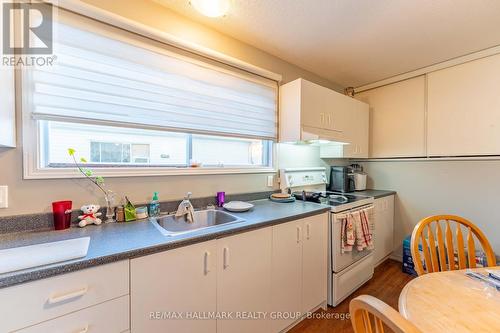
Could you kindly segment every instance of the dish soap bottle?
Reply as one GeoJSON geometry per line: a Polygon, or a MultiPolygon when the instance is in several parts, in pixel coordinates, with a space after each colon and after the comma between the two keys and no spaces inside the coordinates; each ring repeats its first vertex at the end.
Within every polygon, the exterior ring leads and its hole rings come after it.
{"type": "Polygon", "coordinates": [[[152,200],[150,203],[149,208],[149,216],[151,217],[155,217],[160,215],[160,205],[158,196],[158,192],[154,192],[152,200]]]}

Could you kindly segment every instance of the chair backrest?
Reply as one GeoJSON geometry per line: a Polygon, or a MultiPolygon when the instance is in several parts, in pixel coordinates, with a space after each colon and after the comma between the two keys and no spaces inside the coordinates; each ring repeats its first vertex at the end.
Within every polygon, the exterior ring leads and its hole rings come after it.
{"type": "Polygon", "coordinates": [[[478,240],[486,256],[487,266],[496,266],[496,259],[492,247],[483,232],[475,225],[471,222],[461,217],[452,215],[438,215],[425,218],[416,225],[413,231],[411,239],[411,251],[416,272],[420,275],[427,273],[459,269],[472,268],[476,268],[475,237],[478,240]],[[466,242],[466,246],[462,229],[467,230],[466,242]],[[456,237],[455,243],[453,240],[453,233],[456,237]],[[468,252],[466,257],[465,246],[468,252]]]}
{"type": "Polygon", "coordinates": [[[413,324],[400,315],[400,313],[382,301],[374,297],[367,295],[362,295],[357,297],[350,302],[350,310],[351,320],[355,333],[384,333],[386,328],[395,333],[422,333],[413,324]]]}

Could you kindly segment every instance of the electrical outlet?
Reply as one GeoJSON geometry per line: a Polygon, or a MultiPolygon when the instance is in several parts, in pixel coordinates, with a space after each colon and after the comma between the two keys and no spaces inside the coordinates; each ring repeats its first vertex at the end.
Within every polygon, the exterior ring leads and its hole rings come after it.
{"type": "Polygon", "coordinates": [[[8,208],[8,186],[0,186],[0,208],[8,208]]]}
{"type": "Polygon", "coordinates": [[[268,177],[267,175],[267,186],[269,187],[273,187],[274,185],[274,177],[273,175],[269,175],[268,177]]]}

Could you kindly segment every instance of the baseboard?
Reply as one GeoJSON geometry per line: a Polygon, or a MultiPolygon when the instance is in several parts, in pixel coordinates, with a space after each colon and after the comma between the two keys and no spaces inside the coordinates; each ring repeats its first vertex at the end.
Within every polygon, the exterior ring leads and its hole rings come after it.
{"type": "Polygon", "coordinates": [[[389,257],[390,259],[395,260],[399,262],[403,262],[403,259],[401,254],[392,253],[389,257]]]}
{"type": "Polygon", "coordinates": [[[389,259],[394,260],[400,262],[402,262],[402,255],[398,255],[393,252],[393,253],[390,254],[386,256],[378,262],[376,263],[374,267],[376,268],[377,267],[383,263],[387,260],[389,259]]]}
{"type": "Polygon", "coordinates": [[[308,313],[313,313],[320,309],[322,309],[325,311],[326,311],[328,307],[326,299],[325,301],[321,303],[309,311],[305,312],[302,316],[280,332],[281,333],[285,333],[289,331],[306,318],[308,313]]]}

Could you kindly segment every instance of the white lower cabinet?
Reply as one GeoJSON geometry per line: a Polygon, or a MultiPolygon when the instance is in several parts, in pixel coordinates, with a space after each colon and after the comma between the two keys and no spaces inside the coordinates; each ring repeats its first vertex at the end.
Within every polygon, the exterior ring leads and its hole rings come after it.
{"type": "Polygon", "coordinates": [[[117,262],[11,287],[0,289],[0,312],[5,319],[0,320],[0,332],[39,333],[43,332],[120,333],[130,332],[135,333],[175,332],[180,333],[227,333],[280,332],[307,312],[327,302],[327,213],[315,216],[167,251],[129,260],[117,262]]]}
{"type": "Polygon", "coordinates": [[[260,314],[266,314],[270,311],[271,295],[271,262],[272,228],[265,228],[254,231],[247,232],[217,240],[217,254],[219,258],[217,268],[217,311],[222,314],[232,313],[234,318],[217,321],[217,333],[239,333],[270,332],[270,319],[260,314]],[[237,318],[239,313],[243,316],[249,314],[252,318],[237,318]]]}
{"type": "Polygon", "coordinates": [[[325,303],[327,296],[327,259],[328,217],[324,214],[314,216],[283,224],[273,227],[272,284],[272,313],[273,317],[272,324],[273,332],[280,332],[295,322],[305,313],[325,303]]]}
{"type": "Polygon", "coordinates": [[[310,217],[303,220],[304,228],[303,236],[302,281],[302,311],[307,312],[321,304],[326,306],[327,292],[327,276],[328,272],[327,268],[328,248],[328,214],[322,214],[310,217]]]}
{"type": "Polygon", "coordinates": [[[269,332],[270,320],[247,319],[246,314],[267,312],[270,302],[271,280],[271,243],[272,231],[270,227],[259,230],[180,248],[131,260],[131,331],[135,333],[176,332],[269,332]],[[229,316],[217,321],[215,315],[229,316]]]}
{"type": "MultiPolygon", "coordinates": [[[[110,306],[101,306],[105,302],[124,296],[128,299],[129,289],[129,261],[125,260],[53,277],[6,288],[0,290],[0,311],[2,320],[0,320],[0,332],[10,332],[45,322],[42,327],[52,327],[56,321],[63,327],[70,327],[76,332],[85,331],[81,325],[88,325],[87,332],[121,332],[128,329],[128,304],[124,312],[122,302],[114,303],[117,308],[110,306]],[[70,322],[65,316],[69,314],[80,312],[82,321],[72,326],[70,322]],[[112,319],[105,325],[102,316],[113,316],[117,312],[127,316],[124,321],[112,319]],[[100,327],[108,327],[110,330],[98,329],[100,327]],[[93,308],[100,306],[100,311],[93,308]],[[96,322],[96,328],[91,324],[96,322]],[[49,320],[56,320],[50,324],[49,320]]],[[[34,328],[25,332],[40,332],[44,330],[34,328]]],[[[59,332],[51,330],[45,330],[45,332],[59,332]]]]}
{"type": "Polygon", "coordinates": [[[128,331],[129,325],[129,296],[127,295],[78,311],[21,330],[15,332],[24,333],[66,333],[70,332],[79,333],[119,333],[128,331]]]}
{"type": "Polygon", "coordinates": [[[216,269],[217,253],[216,240],[206,242],[146,256],[131,260],[130,268],[131,276],[131,331],[136,333],[175,332],[184,333],[197,332],[216,332],[216,320],[200,320],[195,317],[197,314],[213,312],[217,311],[216,296],[216,269]]]}
{"type": "Polygon", "coordinates": [[[299,318],[292,316],[286,316],[286,314],[294,314],[302,312],[302,296],[301,292],[302,286],[302,243],[301,236],[303,224],[302,220],[281,224],[273,227],[273,244],[272,267],[272,312],[276,313],[276,317],[272,322],[272,332],[278,332],[286,328],[299,318]]]}
{"type": "Polygon", "coordinates": [[[394,195],[384,197],[375,199],[374,208],[375,227],[374,232],[374,243],[373,260],[376,267],[379,264],[388,256],[392,253],[394,246],[393,235],[394,237],[394,195]]]}
{"type": "Polygon", "coordinates": [[[327,302],[327,213],[294,221],[180,248],[131,260],[131,333],[180,332],[213,332],[222,333],[279,332],[300,318],[301,314],[327,302]],[[298,313],[294,319],[278,320],[278,312],[288,316],[298,313]]]}

